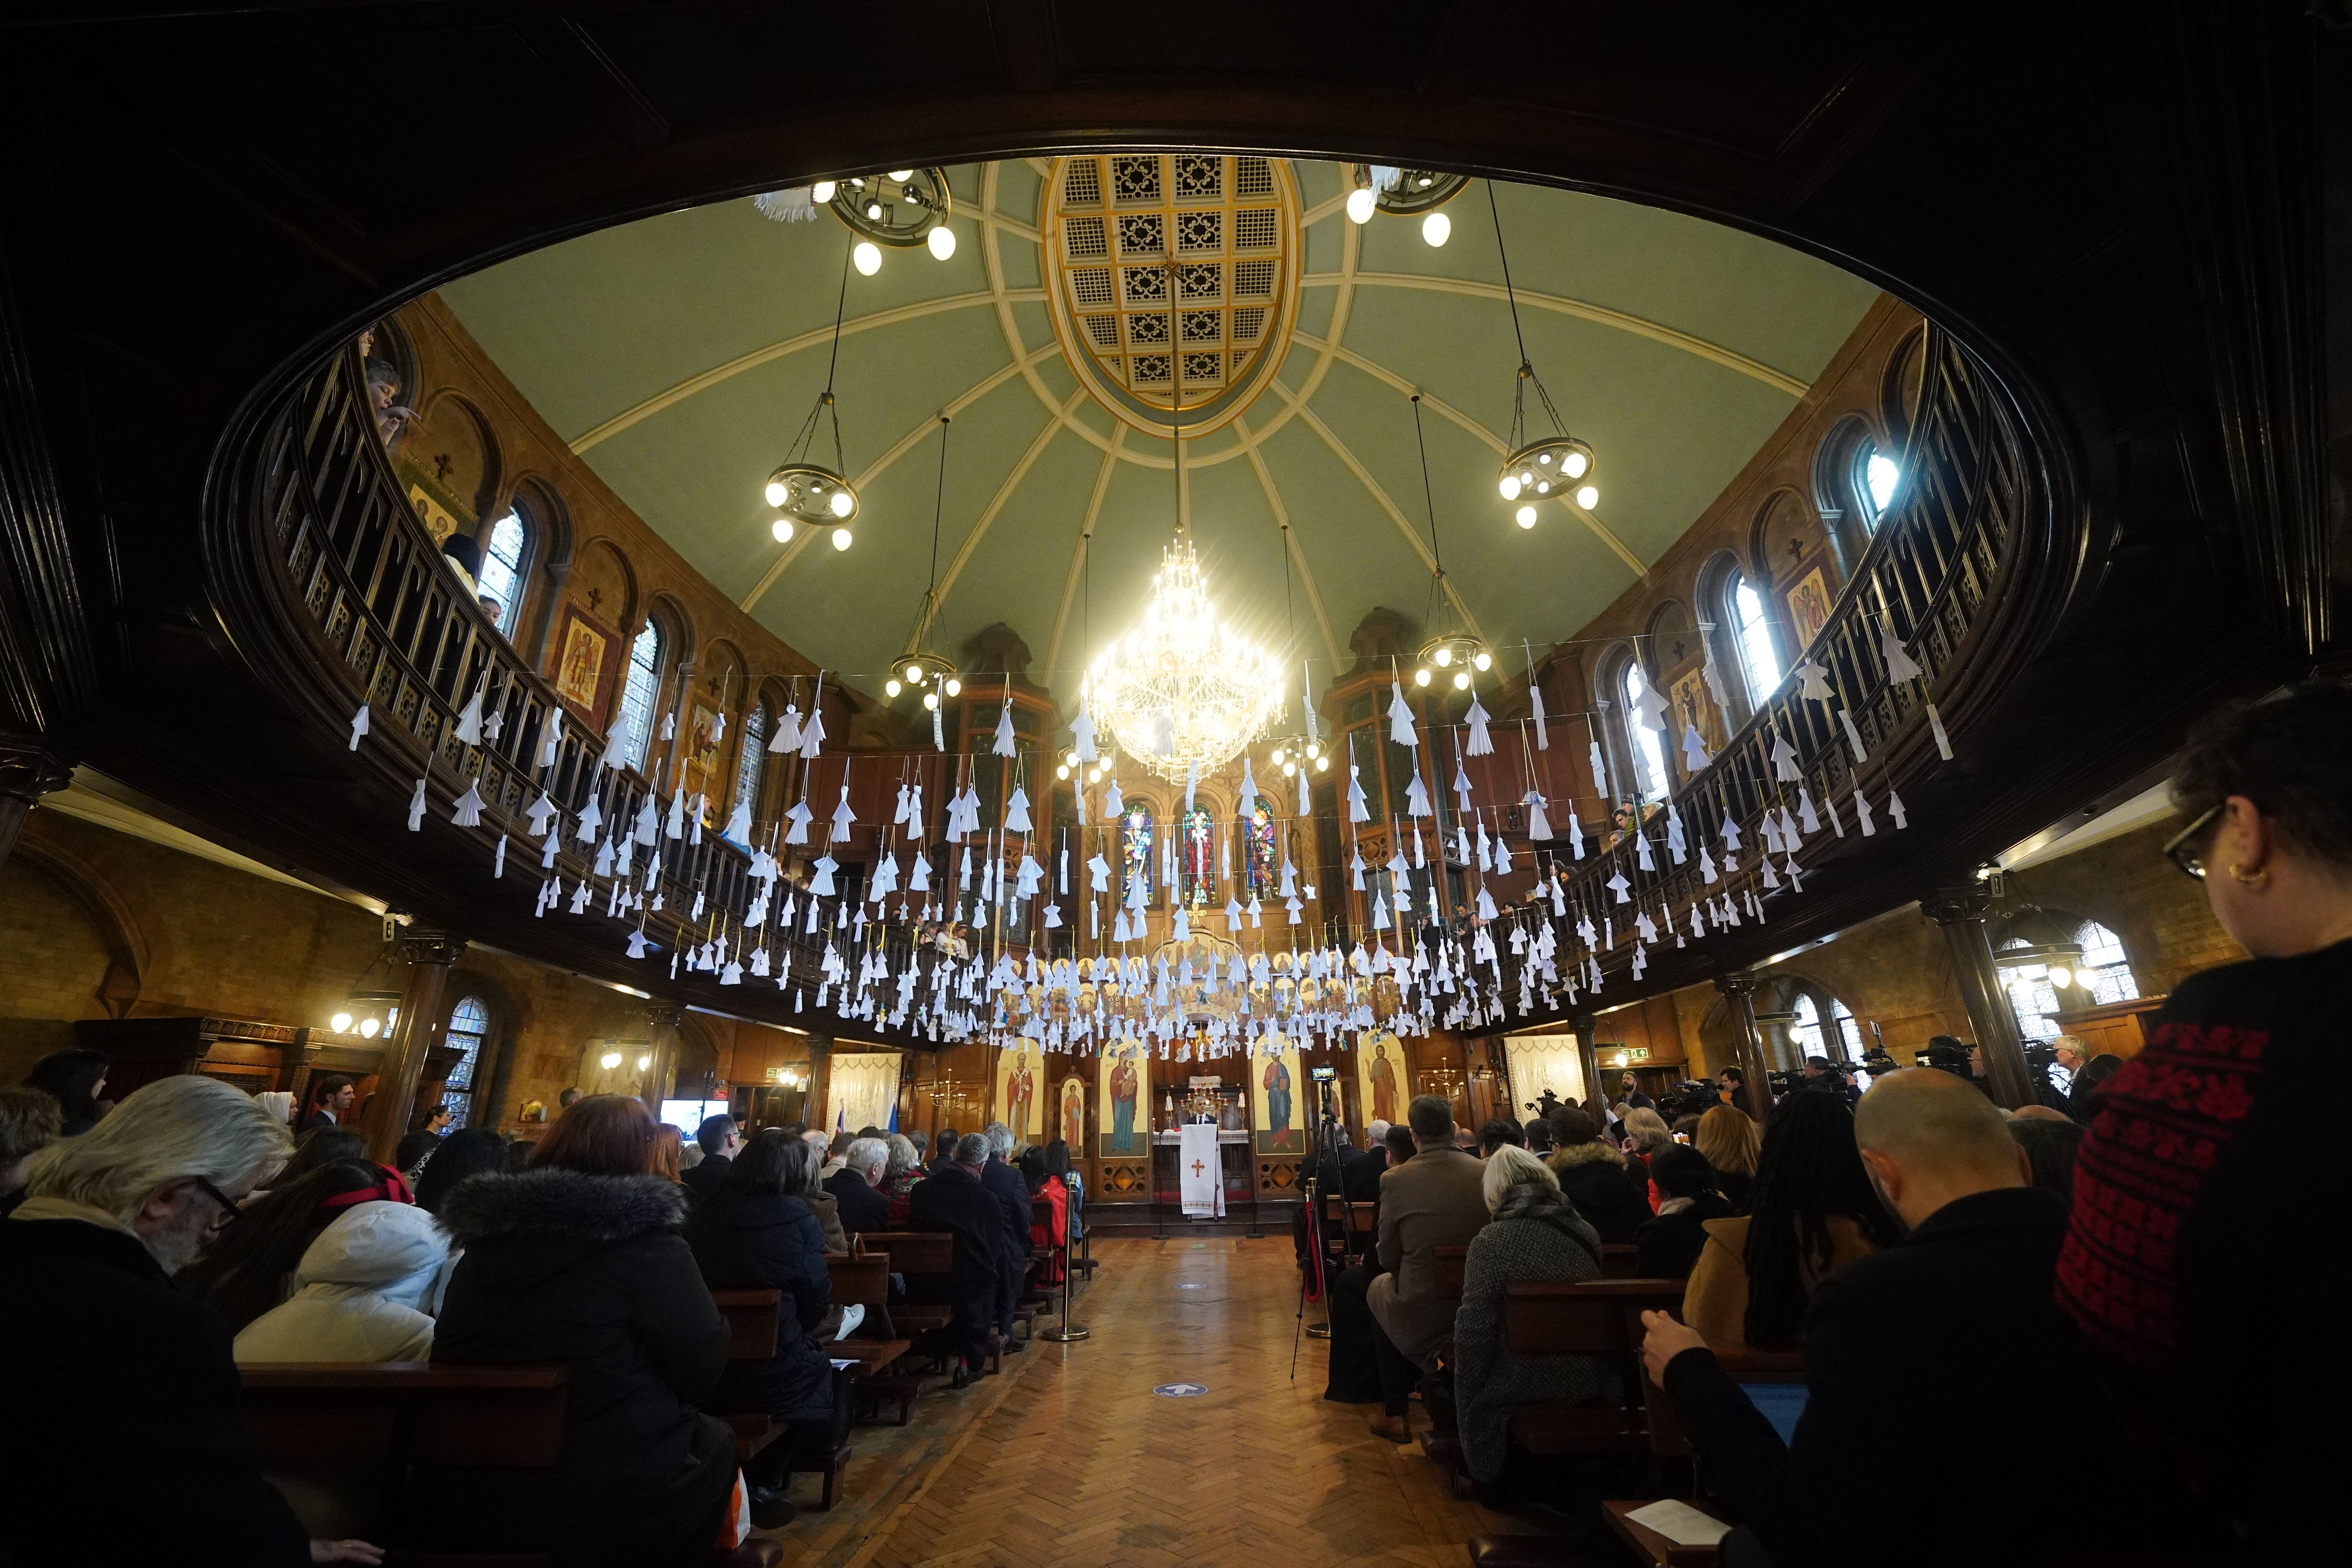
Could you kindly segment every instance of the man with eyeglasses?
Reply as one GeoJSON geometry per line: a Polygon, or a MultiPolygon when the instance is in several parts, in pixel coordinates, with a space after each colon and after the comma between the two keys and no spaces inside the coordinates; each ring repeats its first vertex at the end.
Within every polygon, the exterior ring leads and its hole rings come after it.
{"type": "Polygon", "coordinates": [[[227,1324],[208,1306],[175,1290],[170,1277],[194,1262],[237,1215],[237,1204],[285,1163],[292,1143],[283,1123],[257,1102],[221,1081],[191,1074],[144,1085],[83,1136],[53,1144],[32,1159],[24,1202],[0,1227],[0,1342],[10,1348],[12,1421],[0,1424],[0,1551],[15,1567],[95,1561],[255,1565],[382,1561],[382,1552],[363,1542],[314,1542],[261,1472],[237,1413],[238,1379],[227,1324]]]}

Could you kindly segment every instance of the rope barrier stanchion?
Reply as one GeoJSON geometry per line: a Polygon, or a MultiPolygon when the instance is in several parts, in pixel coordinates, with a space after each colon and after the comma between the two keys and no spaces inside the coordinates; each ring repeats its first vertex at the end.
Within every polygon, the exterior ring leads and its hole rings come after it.
{"type": "Polygon", "coordinates": [[[1034,1331],[1034,1337],[1053,1343],[1070,1343],[1084,1341],[1091,1337],[1087,1327],[1072,1322],[1071,1316],[1075,1273],[1070,1257],[1069,1225],[1066,1217],[1059,1249],[1063,1278],[1063,1297],[1058,1322],[1052,1328],[1034,1331]]]}

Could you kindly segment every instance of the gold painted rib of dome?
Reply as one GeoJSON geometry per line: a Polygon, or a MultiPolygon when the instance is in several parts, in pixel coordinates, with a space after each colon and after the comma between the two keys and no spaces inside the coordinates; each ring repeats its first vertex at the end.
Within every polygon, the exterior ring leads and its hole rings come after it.
{"type": "Polygon", "coordinates": [[[1180,419],[1187,437],[1216,428],[1240,414],[1264,389],[1284,355],[1295,321],[1301,250],[1297,189],[1286,160],[1201,153],[1083,154],[1058,159],[1044,183],[1040,223],[1048,295],[1057,339],[1073,370],[1098,401],[1139,429],[1163,435],[1180,419]]]}

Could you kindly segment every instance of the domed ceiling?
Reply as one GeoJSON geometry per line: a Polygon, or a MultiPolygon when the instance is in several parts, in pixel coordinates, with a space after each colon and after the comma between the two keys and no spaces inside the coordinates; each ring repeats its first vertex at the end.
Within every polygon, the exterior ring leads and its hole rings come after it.
{"type": "MultiPolygon", "coordinates": [[[[707,577],[805,655],[875,694],[916,631],[932,556],[941,411],[952,416],[939,523],[940,607],[926,643],[954,658],[981,627],[1005,621],[1032,647],[1031,677],[1070,700],[1089,654],[1124,631],[1142,605],[1180,504],[1168,426],[1184,426],[1181,508],[1227,617],[1322,682],[1349,664],[1349,633],[1376,605],[1436,622],[1430,531],[1410,395],[1419,390],[1439,549],[1461,617],[1500,650],[1566,637],[1613,600],[1699,516],[1788,414],[1877,297],[1874,287],[1800,252],[1696,219],[1589,195],[1505,184],[1474,181],[1445,205],[1451,237],[1433,247],[1417,216],[1349,220],[1344,164],[1182,154],[1010,161],[950,168],[955,250],[888,249],[873,277],[844,268],[853,236],[831,212],[780,223],[743,199],[646,219],[547,248],[446,286],[441,295],[527,397],[614,490],[707,577]],[[1500,217],[1527,353],[1569,428],[1594,450],[1595,505],[1549,498],[1524,531],[1496,490],[1519,361],[1494,217],[1500,217]],[[834,378],[845,468],[863,498],[850,550],[812,528],[778,545],[761,492],[826,383],[837,300],[845,318],[834,378]]],[[[1549,432],[1530,395],[1530,436],[1549,432]]]]}

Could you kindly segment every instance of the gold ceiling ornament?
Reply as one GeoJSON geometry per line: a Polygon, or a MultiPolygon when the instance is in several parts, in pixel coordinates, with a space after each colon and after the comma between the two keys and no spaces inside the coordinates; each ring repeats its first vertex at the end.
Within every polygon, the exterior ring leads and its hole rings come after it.
{"type": "Polygon", "coordinates": [[[1489,180],[1487,192],[1519,360],[1516,375],[1509,450],[1498,468],[1498,489],[1505,502],[1517,502],[1513,520],[1523,529],[1532,529],[1539,518],[1538,500],[1553,498],[1589,511],[1598,505],[1600,494],[1593,479],[1594,452],[1589,444],[1570,434],[1534,369],[1524,341],[1500,224],[1494,183],[1489,180]],[[1552,429],[1550,435],[1529,434],[1525,397],[1531,384],[1552,429]]]}
{"type": "Polygon", "coordinates": [[[1072,155],[1056,161],[1045,178],[1039,223],[1049,305],[1058,341],[1072,369],[1097,401],[1137,429],[1165,437],[1180,410],[1193,434],[1212,432],[1240,415],[1269,384],[1290,341],[1297,306],[1301,252],[1298,196],[1291,165],[1284,159],[1182,152],[1072,155]]]}

